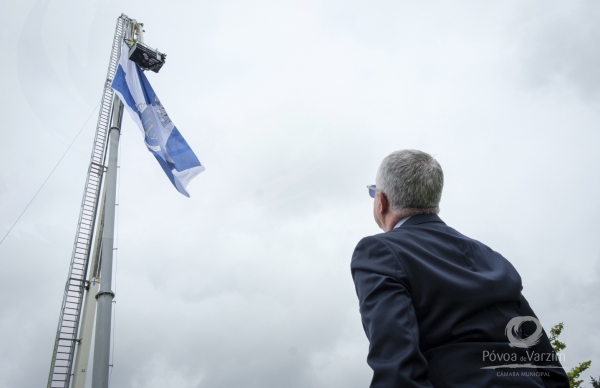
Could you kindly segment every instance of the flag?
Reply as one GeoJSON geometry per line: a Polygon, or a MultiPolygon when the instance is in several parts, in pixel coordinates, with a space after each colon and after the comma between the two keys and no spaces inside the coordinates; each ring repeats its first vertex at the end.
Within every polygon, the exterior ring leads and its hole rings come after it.
{"type": "Polygon", "coordinates": [[[121,100],[135,122],[142,132],[146,146],[155,157],[177,190],[185,196],[189,197],[186,187],[191,180],[205,169],[181,134],[170,119],[143,72],[138,65],[128,59],[129,49],[128,45],[123,42],[119,64],[111,86],[121,100]]]}

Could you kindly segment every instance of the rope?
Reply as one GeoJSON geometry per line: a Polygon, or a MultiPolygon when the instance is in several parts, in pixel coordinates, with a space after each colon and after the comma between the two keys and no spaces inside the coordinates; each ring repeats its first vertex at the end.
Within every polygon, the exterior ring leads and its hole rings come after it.
{"type": "Polygon", "coordinates": [[[0,246],[1,245],[28,208],[52,175],[58,166],[62,161],[89,121],[93,114],[100,104],[100,100],[95,108],[94,108],[85,122],[73,140],[69,145],[50,173],[46,178],[35,194],[31,199],[27,205],[16,220],[9,229],[0,242],[0,246]]]}

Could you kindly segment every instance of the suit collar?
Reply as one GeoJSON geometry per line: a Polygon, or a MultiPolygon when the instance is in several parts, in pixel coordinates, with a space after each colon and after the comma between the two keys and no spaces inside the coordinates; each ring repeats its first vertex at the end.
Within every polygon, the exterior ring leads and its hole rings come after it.
{"type": "Polygon", "coordinates": [[[416,225],[425,223],[436,222],[443,223],[445,224],[438,215],[434,214],[418,214],[420,215],[415,215],[410,217],[406,222],[404,222],[400,229],[404,227],[405,226],[416,225]]]}

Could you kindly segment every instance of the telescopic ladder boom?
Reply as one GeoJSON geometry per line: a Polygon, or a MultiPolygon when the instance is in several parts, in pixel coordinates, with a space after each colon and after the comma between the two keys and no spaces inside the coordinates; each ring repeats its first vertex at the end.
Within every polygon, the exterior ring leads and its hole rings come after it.
{"type": "Polygon", "coordinates": [[[114,93],[111,87],[111,83],[117,70],[121,44],[125,35],[129,31],[131,20],[123,14],[118,18],[115,31],[107,75],[104,86],[96,130],[85,186],[69,270],[60,312],[47,387],[52,388],[69,388],[71,377],[76,345],[79,341],[78,330],[86,286],[86,278],[92,245],[105,166],[104,166],[114,93]]]}

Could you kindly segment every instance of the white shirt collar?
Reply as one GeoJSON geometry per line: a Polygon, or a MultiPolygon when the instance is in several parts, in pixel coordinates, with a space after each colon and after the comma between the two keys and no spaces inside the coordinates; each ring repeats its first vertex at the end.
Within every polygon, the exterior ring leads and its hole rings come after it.
{"type": "Polygon", "coordinates": [[[408,217],[406,217],[402,219],[395,225],[393,229],[399,228],[402,224],[410,218],[410,216],[408,217]]]}

